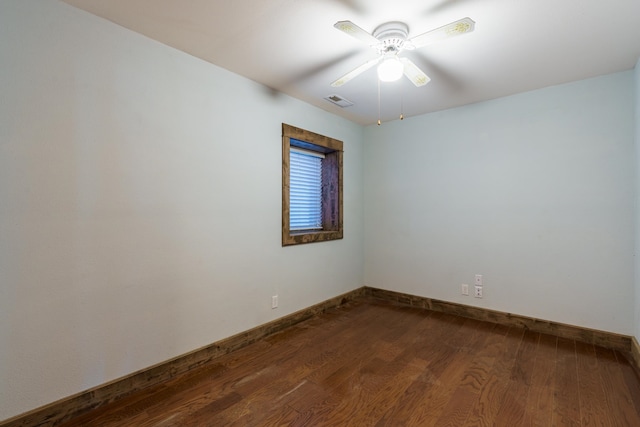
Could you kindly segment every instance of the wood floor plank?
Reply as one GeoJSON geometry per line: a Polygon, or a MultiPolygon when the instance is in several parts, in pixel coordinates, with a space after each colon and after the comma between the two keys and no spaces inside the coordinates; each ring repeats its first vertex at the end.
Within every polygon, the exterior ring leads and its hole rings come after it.
{"type": "Polygon", "coordinates": [[[600,378],[599,366],[594,346],[591,344],[576,342],[577,370],[578,385],[580,404],[581,426],[613,426],[610,421],[600,415],[607,412],[605,391],[600,378]]]}
{"type": "Polygon", "coordinates": [[[409,386],[419,377],[429,363],[421,359],[414,359],[401,366],[400,371],[382,386],[380,390],[368,399],[364,407],[362,412],[348,422],[347,426],[359,427],[362,426],[373,426],[379,423],[384,416],[398,401],[404,394],[409,386]]]}
{"type": "MultiPolygon", "coordinates": [[[[348,409],[342,408],[346,399],[336,399],[335,397],[346,391],[353,397],[352,407],[358,401],[357,397],[363,387],[371,387],[371,385],[361,383],[362,373],[376,370],[371,367],[371,363],[388,364],[384,360],[376,358],[379,342],[392,343],[406,335],[406,323],[413,324],[422,318],[416,316],[416,311],[402,307],[385,307],[385,309],[393,312],[393,316],[383,318],[371,319],[367,322],[366,331],[369,339],[372,335],[376,338],[368,343],[356,340],[351,340],[346,343],[342,341],[343,345],[338,353],[326,363],[306,376],[307,380],[319,385],[323,399],[312,399],[304,401],[297,400],[289,403],[304,417],[312,416],[317,419],[326,420],[348,409]],[[345,354],[350,357],[351,363],[345,363],[345,354]],[[321,404],[316,403],[320,400],[321,404]]],[[[382,354],[387,355],[383,349],[382,354]]]]}
{"type": "Polygon", "coordinates": [[[487,337],[483,340],[478,340],[476,348],[470,350],[470,359],[463,377],[457,389],[449,401],[445,409],[436,423],[439,426],[463,426],[474,409],[481,393],[488,381],[491,369],[496,360],[501,342],[504,337],[494,332],[496,324],[487,324],[487,337]]]}
{"type": "Polygon", "coordinates": [[[454,363],[456,357],[463,358],[458,352],[455,342],[450,342],[455,337],[461,337],[460,330],[466,319],[439,313],[431,316],[432,321],[438,326],[438,331],[432,335],[430,340],[423,342],[415,351],[416,357],[428,363],[423,371],[405,390],[388,411],[375,425],[380,426],[386,426],[419,425],[421,414],[416,412],[415,408],[420,408],[422,403],[425,399],[425,394],[438,387],[438,380],[449,365],[454,363]]]}
{"type": "Polygon", "coordinates": [[[607,404],[610,412],[616,414],[618,425],[640,425],[638,421],[638,414],[636,410],[637,402],[634,402],[631,394],[628,388],[625,384],[625,379],[617,359],[614,351],[600,347],[595,348],[598,362],[601,367],[601,379],[605,392],[607,404]]]}
{"type": "MultiPolygon", "coordinates": [[[[321,381],[323,386],[337,386],[355,374],[356,367],[354,363],[346,364],[342,361],[337,364],[332,362],[345,360],[344,358],[326,359],[329,363],[324,363],[319,366],[309,363],[300,364],[300,354],[295,358],[284,361],[279,365],[246,383],[235,388],[246,397],[244,404],[240,404],[235,408],[230,408],[227,412],[235,411],[235,413],[226,415],[229,420],[247,419],[247,413],[261,413],[271,406],[273,402],[282,400],[282,396],[290,395],[292,390],[299,386],[298,379],[302,377],[311,381],[321,381]],[[318,372],[328,372],[326,376],[313,376],[318,372]],[[281,376],[281,372],[287,372],[286,376],[281,376]]],[[[361,340],[355,340],[349,333],[346,337],[341,337],[340,342],[348,338],[352,345],[340,347],[340,351],[350,353],[359,364],[365,363],[366,357],[373,356],[367,345],[363,346],[361,340]]],[[[371,319],[367,322],[369,327],[382,329],[386,328],[391,329],[399,321],[384,323],[371,319]]],[[[316,352],[322,349],[316,348],[316,352]]],[[[310,357],[313,353],[307,353],[310,357]]]]}
{"type": "Polygon", "coordinates": [[[525,410],[533,372],[535,350],[538,344],[539,334],[531,331],[526,331],[523,336],[521,343],[517,351],[509,379],[508,385],[501,404],[495,419],[497,425],[511,426],[522,425],[525,414],[525,410]]]}
{"type": "Polygon", "coordinates": [[[553,425],[574,426],[580,426],[581,420],[579,394],[577,371],[577,362],[575,348],[575,341],[563,338],[559,338],[557,342],[556,376],[554,405],[552,421],[553,425]]]}
{"type": "MultiPolygon", "coordinates": [[[[321,409],[313,407],[315,417],[331,425],[345,425],[362,411],[362,406],[366,404],[366,399],[372,398],[383,385],[385,380],[391,380],[391,375],[397,372],[400,366],[396,364],[391,364],[383,359],[376,357],[380,341],[403,346],[414,338],[407,333],[406,324],[419,325],[425,314],[416,316],[417,311],[404,309],[396,312],[392,318],[387,320],[382,328],[378,331],[369,331],[377,337],[373,347],[362,346],[354,359],[358,362],[344,365],[330,376],[318,382],[324,386],[333,388],[337,386],[341,390],[347,387],[350,399],[341,399],[337,402],[333,399],[329,399],[321,409]]],[[[383,350],[382,355],[387,357],[387,352],[383,350]]]]}
{"type": "Polygon", "coordinates": [[[620,368],[628,390],[637,413],[640,417],[640,377],[638,372],[632,366],[629,359],[631,356],[626,356],[619,351],[615,351],[616,359],[620,368]]]}
{"type": "Polygon", "coordinates": [[[398,365],[390,364],[379,359],[372,359],[370,363],[363,367],[356,373],[349,378],[345,384],[349,386],[349,398],[340,400],[337,405],[333,406],[331,411],[322,420],[328,425],[338,425],[342,426],[353,425],[366,425],[368,404],[386,384],[393,382],[398,371],[398,365]]]}
{"type": "Polygon", "coordinates": [[[359,427],[360,426],[375,425],[396,401],[398,397],[424,370],[429,362],[417,357],[414,349],[422,345],[429,345],[429,338],[438,334],[430,315],[425,317],[423,310],[415,310],[416,316],[412,321],[411,333],[405,333],[393,342],[390,348],[384,349],[378,352],[378,357],[385,362],[377,373],[380,377],[380,383],[363,400],[363,407],[357,413],[352,411],[342,425],[359,427]],[[394,359],[389,359],[390,355],[395,355],[394,359]]]}
{"type": "MultiPolygon", "coordinates": [[[[473,358],[473,353],[489,336],[485,333],[491,328],[484,322],[466,320],[459,330],[459,334],[455,335],[445,342],[451,347],[452,352],[445,362],[442,372],[433,371],[432,383],[426,389],[422,398],[414,408],[409,420],[410,425],[422,425],[426,426],[435,425],[445,411],[453,411],[458,416],[457,409],[449,405],[452,397],[465,377],[469,365],[473,358]]],[[[427,367],[428,371],[432,366],[431,364],[427,367]]],[[[453,412],[447,416],[454,416],[453,412]]]]}
{"type": "Polygon", "coordinates": [[[512,368],[515,362],[517,353],[521,343],[524,330],[517,328],[502,327],[500,333],[501,339],[498,353],[499,355],[494,362],[485,382],[478,394],[478,398],[470,412],[466,422],[464,426],[485,426],[494,425],[494,421],[504,401],[504,396],[507,390],[512,368]]]}
{"type": "Polygon", "coordinates": [[[557,353],[557,337],[546,334],[540,334],[537,347],[535,353],[535,363],[531,379],[531,385],[529,391],[523,425],[528,426],[544,427],[552,425],[552,419],[554,404],[555,380],[557,353]]]}
{"type": "Polygon", "coordinates": [[[640,426],[640,379],[623,354],[591,345],[524,330],[396,304],[365,300],[350,303],[307,320],[234,352],[219,357],[209,364],[158,386],[137,393],[68,422],[61,427],[98,426],[102,427],[253,426],[474,426],[553,426],[557,425],[640,426]]]}

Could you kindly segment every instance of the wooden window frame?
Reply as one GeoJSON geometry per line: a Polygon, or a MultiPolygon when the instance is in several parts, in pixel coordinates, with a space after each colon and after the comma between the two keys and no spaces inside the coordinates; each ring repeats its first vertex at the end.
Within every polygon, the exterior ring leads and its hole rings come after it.
{"type": "Polygon", "coordinates": [[[335,139],[282,123],[282,246],[293,245],[335,240],[343,238],[343,142],[335,139]],[[323,228],[319,230],[290,230],[290,167],[290,146],[292,146],[324,154],[322,178],[322,200],[323,204],[322,215],[323,228]]]}

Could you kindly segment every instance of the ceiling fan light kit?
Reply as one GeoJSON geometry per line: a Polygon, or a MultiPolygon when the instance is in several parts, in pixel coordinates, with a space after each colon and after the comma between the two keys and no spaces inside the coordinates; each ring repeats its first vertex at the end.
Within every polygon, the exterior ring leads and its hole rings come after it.
{"type": "Polygon", "coordinates": [[[402,76],[404,72],[404,64],[394,55],[384,59],[380,64],[377,69],[378,78],[384,82],[391,82],[399,80],[402,76]]]}

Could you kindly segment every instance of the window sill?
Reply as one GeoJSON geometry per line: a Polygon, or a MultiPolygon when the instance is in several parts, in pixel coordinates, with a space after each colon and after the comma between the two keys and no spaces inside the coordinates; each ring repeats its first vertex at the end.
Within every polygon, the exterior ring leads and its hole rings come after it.
{"type": "Polygon", "coordinates": [[[319,242],[325,241],[338,240],[343,238],[343,231],[319,230],[301,230],[289,233],[288,235],[283,235],[283,246],[295,245],[300,244],[319,242]]]}

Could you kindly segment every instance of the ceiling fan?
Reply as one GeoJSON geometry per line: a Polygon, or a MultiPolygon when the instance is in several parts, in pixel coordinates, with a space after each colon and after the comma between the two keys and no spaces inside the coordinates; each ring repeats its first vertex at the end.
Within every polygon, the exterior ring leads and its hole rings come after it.
{"type": "Polygon", "coordinates": [[[441,40],[474,31],[475,22],[467,17],[408,39],[408,26],[401,22],[388,22],[377,27],[372,35],[350,21],[339,21],[333,26],[343,32],[366,43],[378,52],[378,57],[368,61],[334,81],[331,86],[340,87],[362,73],[378,64],[378,76],[381,81],[396,81],[404,74],[417,88],[430,82],[430,78],[408,58],[398,56],[402,51],[417,49],[441,40]]]}

